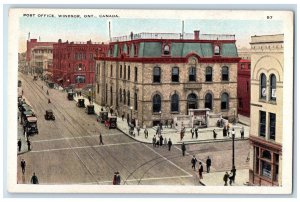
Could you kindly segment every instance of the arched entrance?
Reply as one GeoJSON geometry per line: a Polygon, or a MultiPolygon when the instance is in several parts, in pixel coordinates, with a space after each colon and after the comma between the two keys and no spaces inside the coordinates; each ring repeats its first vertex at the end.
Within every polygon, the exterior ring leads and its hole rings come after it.
{"type": "Polygon", "coordinates": [[[197,100],[197,96],[193,93],[192,93],[188,95],[187,100],[187,113],[188,115],[188,110],[191,109],[197,109],[198,107],[197,100]]]}

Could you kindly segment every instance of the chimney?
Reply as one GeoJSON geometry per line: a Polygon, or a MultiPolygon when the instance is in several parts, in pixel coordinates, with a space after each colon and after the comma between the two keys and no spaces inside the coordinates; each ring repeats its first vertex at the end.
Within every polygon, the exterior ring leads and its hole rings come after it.
{"type": "Polygon", "coordinates": [[[195,30],[194,33],[194,40],[199,40],[199,36],[200,30],[195,30]]]}
{"type": "Polygon", "coordinates": [[[60,39],[59,38],[58,43],[62,43],[62,40],[60,39]]]}

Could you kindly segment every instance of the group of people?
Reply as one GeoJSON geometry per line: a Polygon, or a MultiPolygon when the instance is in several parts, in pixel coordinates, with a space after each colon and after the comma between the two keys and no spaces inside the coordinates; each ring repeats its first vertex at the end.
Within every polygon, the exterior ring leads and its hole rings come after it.
{"type": "Polygon", "coordinates": [[[232,183],[235,183],[236,169],[234,165],[233,167],[229,174],[228,173],[228,172],[225,173],[223,178],[224,184],[224,186],[228,186],[228,179],[229,181],[229,185],[232,186],[232,183]]]}
{"type": "Polygon", "coordinates": [[[113,181],[113,185],[120,185],[121,183],[121,177],[118,171],[114,173],[113,181]]]}
{"type": "MultiPolygon", "coordinates": [[[[227,137],[225,136],[231,137],[235,136],[235,130],[233,127],[231,131],[230,132],[230,127],[228,123],[226,127],[225,125],[223,128],[223,137],[227,137]]],[[[244,127],[243,125],[240,131],[241,139],[244,139],[244,127]]]]}
{"type": "Polygon", "coordinates": [[[197,140],[198,138],[198,128],[197,127],[195,128],[194,126],[192,129],[191,127],[190,133],[191,131],[192,139],[194,138],[194,135],[197,140]]]}
{"type": "MultiPolygon", "coordinates": [[[[35,173],[34,171],[32,178],[31,176],[31,182],[30,180],[31,184],[39,184],[39,182],[38,178],[35,173]]],[[[22,159],[20,163],[23,176],[25,173],[26,163],[24,159],[22,159]]]]}
{"type": "MultiPolygon", "coordinates": [[[[203,174],[204,170],[201,160],[199,163],[199,168],[198,170],[199,174],[199,178],[200,180],[203,179],[203,174]]],[[[209,156],[208,156],[206,160],[206,163],[207,173],[211,172],[210,171],[211,164],[212,162],[209,156]]],[[[192,170],[193,168],[195,172],[196,169],[196,165],[198,161],[196,157],[195,156],[194,154],[191,161],[192,166],[192,170]]]]}

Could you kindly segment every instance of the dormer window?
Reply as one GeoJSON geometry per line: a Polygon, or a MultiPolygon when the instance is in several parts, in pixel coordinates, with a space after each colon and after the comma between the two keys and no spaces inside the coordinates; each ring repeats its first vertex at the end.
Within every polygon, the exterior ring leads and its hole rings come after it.
{"type": "Polygon", "coordinates": [[[214,48],[214,55],[220,55],[220,48],[217,44],[214,48]]]}
{"type": "Polygon", "coordinates": [[[163,49],[163,54],[165,55],[169,55],[170,53],[170,46],[169,45],[165,45],[163,49]]]}

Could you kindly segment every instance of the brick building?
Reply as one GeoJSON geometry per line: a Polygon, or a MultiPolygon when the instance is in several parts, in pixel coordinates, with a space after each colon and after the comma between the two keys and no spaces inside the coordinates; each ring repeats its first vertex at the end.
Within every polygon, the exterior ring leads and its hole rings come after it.
{"type": "Polygon", "coordinates": [[[224,117],[234,116],[237,111],[237,64],[240,59],[237,54],[237,50],[234,35],[200,35],[199,31],[195,31],[194,34],[158,33],[145,33],[135,34],[131,33],[129,36],[115,37],[109,44],[109,49],[106,57],[96,57],[96,101],[103,105],[111,106],[118,111],[119,114],[123,114],[129,119],[133,119],[141,126],[151,126],[155,125],[161,121],[169,120],[178,115],[184,115],[188,113],[188,109],[209,108],[215,113],[222,113],[224,117]]]}
{"type": "Polygon", "coordinates": [[[63,42],[59,38],[58,43],[53,44],[53,81],[63,86],[75,85],[76,88],[81,88],[85,86],[94,82],[95,76],[95,62],[94,58],[96,54],[100,55],[107,50],[107,46],[102,43],[95,43],[91,41],[83,42],[63,42]]]}
{"type": "Polygon", "coordinates": [[[252,48],[251,62],[252,66],[251,71],[251,117],[250,138],[249,138],[251,146],[250,153],[250,161],[249,182],[254,185],[271,186],[282,186],[282,139],[284,134],[282,129],[283,125],[283,91],[284,83],[283,79],[284,63],[284,56],[283,52],[284,48],[284,37],[282,33],[277,35],[273,35],[251,36],[251,50],[252,48]]]}
{"type": "Polygon", "coordinates": [[[238,114],[244,115],[245,116],[250,117],[250,95],[251,89],[250,80],[251,66],[251,62],[248,60],[243,60],[243,59],[239,61],[238,66],[238,71],[237,86],[238,106],[238,114]]]}
{"type": "Polygon", "coordinates": [[[31,63],[32,53],[32,49],[40,47],[52,47],[55,42],[43,42],[39,41],[36,39],[29,39],[28,41],[27,39],[26,50],[26,71],[28,72],[35,73],[35,68],[34,68],[31,66],[32,62],[31,63]]]}
{"type": "Polygon", "coordinates": [[[33,72],[37,74],[44,75],[49,74],[52,67],[52,63],[53,55],[52,50],[53,52],[53,47],[52,45],[50,46],[37,46],[31,49],[31,55],[30,66],[33,70],[33,72]]]}

